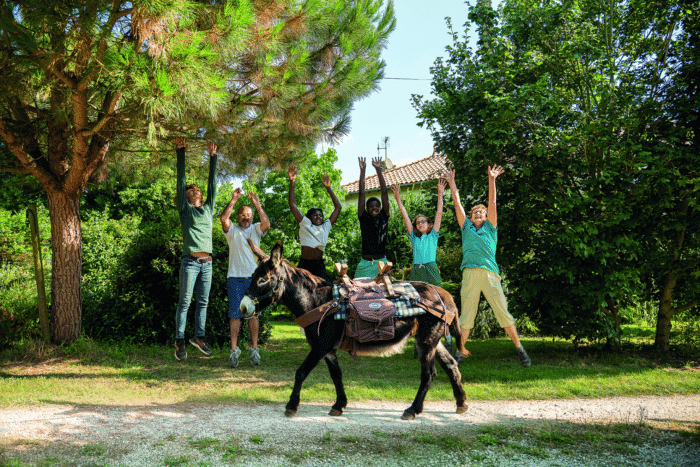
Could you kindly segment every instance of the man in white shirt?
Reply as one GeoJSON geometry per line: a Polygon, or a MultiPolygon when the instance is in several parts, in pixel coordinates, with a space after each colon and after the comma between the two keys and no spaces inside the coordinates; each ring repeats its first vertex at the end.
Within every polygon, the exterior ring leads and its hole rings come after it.
{"type": "MultiPolygon", "coordinates": [[[[240,304],[247,289],[250,286],[252,275],[258,265],[247,241],[249,237],[258,247],[262,238],[270,226],[269,219],[262,208],[259,199],[255,193],[249,191],[248,196],[255,207],[261,222],[253,224],[253,210],[248,204],[240,207],[237,214],[237,225],[231,225],[230,216],[235,205],[242,195],[242,190],[238,187],[233,193],[231,200],[226,207],[220,217],[221,224],[229,247],[229,257],[227,279],[227,286],[229,302],[228,314],[230,321],[231,350],[229,360],[230,367],[234,368],[238,367],[241,351],[237,345],[242,319],[240,304]]],[[[260,365],[260,357],[258,346],[259,321],[257,317],[248,319],[251,341],[249,351],[250,360],[253,365],[260,365]]]]}

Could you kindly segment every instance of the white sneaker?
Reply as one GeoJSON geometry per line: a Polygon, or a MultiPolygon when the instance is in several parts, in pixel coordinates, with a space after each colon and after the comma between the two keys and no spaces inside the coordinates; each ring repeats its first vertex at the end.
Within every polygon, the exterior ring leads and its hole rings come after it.
{"type": "Polygon", "coordinates": [[[234,368],[238,367],[239,363],[239,357],[241,353],[241,349],[237,348],[230,351],[229,362],[229,367],[234,368]]]}
{"type": "Polygon", "coordinates": [[[253,348],[249,349],[249,354],[251,362],[254,365],[260,365],[261,360],[258,348],[253,348]]]}

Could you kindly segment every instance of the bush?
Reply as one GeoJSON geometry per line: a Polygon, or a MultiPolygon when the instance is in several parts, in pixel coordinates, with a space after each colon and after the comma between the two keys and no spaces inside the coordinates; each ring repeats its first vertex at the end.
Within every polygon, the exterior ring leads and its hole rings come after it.
{"type": "MultiPolygon", "coordinates": [[[[106,253],[98,268],[91,268],[85,272],[84,303],[84,328],[87,335],[96,339],[109,339],[153,343],[174,342],[175,316],[178,298],[178,280],[182,251],[182,241],[177,213],[173,209],[162,214],[159,222],[139,223],[137,217],[127,216],[119,221],[111,220],[103,216],[93,216],[83,229],[89,232],[90,241],[85,242],[85,257],[95,258],[101,255],[103,246],[111,244],[118,246],[110,253],[106,253]]],[[[228,247],[220,228],[215,228],[213,238],[214,268],[205,329],[207,342],[218,347],[229,341],[229,327],[227,315],[228,303],[226,287],[226,277],[228,262],[228,247]]],[[[260,320],[260,343],[264,345],[271,333],[268,314],[262,314],[260,320]]],[[[194,335],[193,305],[187,319],[186,336],[194,335]]],[[[243,332],[239,339],[243,344],[250,339],[243,332]]]]}
{"type": "MultiPolygon", "coordinates": [[[[15,213],[0,208],[0,349],[7,347],[18,341],[25,339],[41,338],[41,330],[39,322],[37,292],[29,227],[27,223],[25,210],[15,213]]],[[[50,241],[50,224],[47,211],[42,205],[38,205],[38,222],[41,241],[40,245],[46,284],[50,284],[50,241]]]]}

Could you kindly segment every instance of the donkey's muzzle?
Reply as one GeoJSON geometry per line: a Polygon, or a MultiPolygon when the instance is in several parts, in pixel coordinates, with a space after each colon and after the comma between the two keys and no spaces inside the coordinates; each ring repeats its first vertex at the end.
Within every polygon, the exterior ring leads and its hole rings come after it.
{"type": "Polygon", "coordinates": [[[255,312],[256,307],[256,303],[252,299],[246,295],[243,298],[240,305],[240,308],[243,318],[248,318],[253,316],[255,312]]]}

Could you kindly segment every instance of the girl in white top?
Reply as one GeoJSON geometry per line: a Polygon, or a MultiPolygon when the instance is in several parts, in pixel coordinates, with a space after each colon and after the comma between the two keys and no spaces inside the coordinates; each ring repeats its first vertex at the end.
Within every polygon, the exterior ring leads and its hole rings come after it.
{"type": "Polygon", "coordinates": [[[342,208],[341,204],[330,186],[330,180],[328,174],[323,174],[322,183],[331,197],[334,207],[329,219],[324,220],[323,211],[319,208],[312,208],[307,211],[306,216],[302,216],[295,202],[295,183],[297,175],[296,166],[289,166],[288,173],[290,182],[289,189],[289,207],[300,227],[299,233],[301,248],[301,253],[298,266],[331,283],[332,281],[326,270],[323,256],[323,252],[328,240],[328,236],[332,226],[337,220],[342,208]]]}

